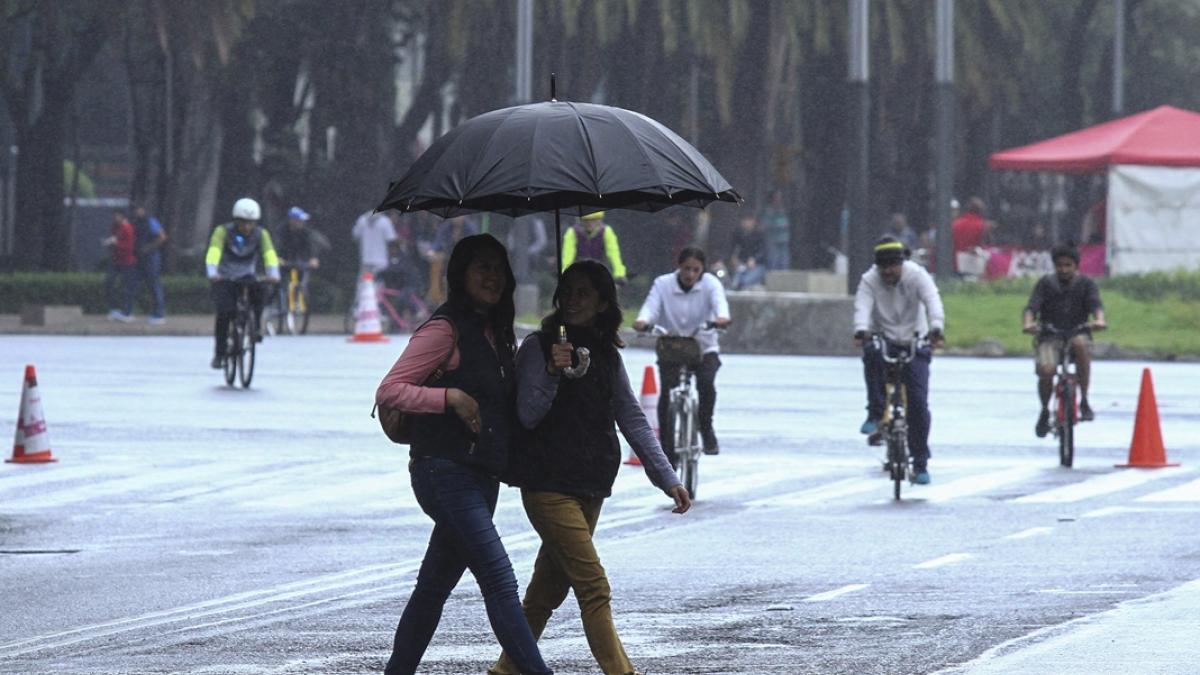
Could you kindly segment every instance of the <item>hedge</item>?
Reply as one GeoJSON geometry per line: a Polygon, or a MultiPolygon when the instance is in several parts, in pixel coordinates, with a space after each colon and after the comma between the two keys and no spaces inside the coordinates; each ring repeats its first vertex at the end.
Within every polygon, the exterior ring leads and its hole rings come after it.
{"type": "MultiPolygon", "coordinates": [[[[0,313],[10,314],[19,313],[23,304],[80,305],[87,314],[103,314],[109,310],[104,295],[104,273],[79,272],[75,273],[22,273],[0,274],[0,313]]],[[[209,282],[204,277],[192,275],[166,275],[162,279],[168,314],[207,314],[213,311],[209,282]]],[[[314,275],[309,284],[312,310],[316,313],[339,313],[345,311],[350,293],[314,275]]],[[[148,291],[143,287],[139,292],[136,311],[145,314],[150,300],[148,291]]]]}

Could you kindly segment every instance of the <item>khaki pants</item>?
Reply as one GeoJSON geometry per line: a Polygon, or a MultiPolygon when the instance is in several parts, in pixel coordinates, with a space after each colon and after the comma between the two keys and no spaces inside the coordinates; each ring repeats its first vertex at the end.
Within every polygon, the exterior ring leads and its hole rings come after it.
{"type": "MultiPolygon", "coordinates": [[[[605,675],[626,675],[635,672],[616,631],[611,614],[611,589],[593,543],[592,538],[604,498],[585,499],[558,493],[522,490],[522,497],[527,516],[543,542],[536,559],[534,571],[523,600],[523,611],[535,638],[540,637],[553,611],[561,605],[572,589],[579,605],[585,634],[593,655],[605,675]]],[[[516,675],[517,671],[505,653],[488,672],[493,675],[516,675]]]]}

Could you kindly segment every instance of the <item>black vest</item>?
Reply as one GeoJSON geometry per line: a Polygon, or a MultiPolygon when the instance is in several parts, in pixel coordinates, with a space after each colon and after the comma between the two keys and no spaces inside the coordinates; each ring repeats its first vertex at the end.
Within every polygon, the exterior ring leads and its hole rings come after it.
{"type": "MultiPolygon", "coordinates": [[[[591,329],[568,326],[568,339],[576,348],[587,347],[591,355],[591,366],[583,378],[573,379],[561,376],[555,398],[548,413],[533,430],[520,429],[516,449],[512,470],[513,482],[524,488],[537,491],[550,491],[588,498],[609,496],[620,466],[621,452],[616,433],[613,401],[615,368],[622,367],[614,345],[600,343],[599,335],[591,329]]],[[[544,355],[548,358],[554,337],[538,331],[537,335],[544,355]]]]}
{"type": "Polygon", "coordinates": [[[479,404],[481,429],[476,438],[449,405],[442,414],[414,415],[410,451],[411,457],[442,457],[474,466],[492,476],[498,476],[507,465],[511,431],[515,417],[515,380],[513,372],[513,355],[507,347],[499,343],[494,350],[485,335],[485,317],[471,310],[459,308],[446,303],[436,310],[430,320],[450,320],[455,328],[460,359],[459,367],[426,386],[438,388],[458,388],[473,397],[479,404]]]}

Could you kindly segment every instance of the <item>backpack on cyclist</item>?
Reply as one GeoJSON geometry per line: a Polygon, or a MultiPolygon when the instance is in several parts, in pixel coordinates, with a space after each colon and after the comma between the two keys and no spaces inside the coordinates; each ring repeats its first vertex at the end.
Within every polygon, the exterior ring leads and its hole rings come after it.
{"type": "MultiPolygon", "coordinates": [[[[377,418],[383,431],[392,442],[404,445],[410,444],[412,436],[412,419],[418,413],[411,413],[389,406],[380,405],[377,403],[372,406],[371,418],[377,418]]],[[[457,332],[453,322],[449,322],[453,333],[453,339],[450,349],[434,371],[423,381],[422,386],[428,386],[441,378],[445,373],[445,369],[454,353],[457,343],[457,332]]]]}

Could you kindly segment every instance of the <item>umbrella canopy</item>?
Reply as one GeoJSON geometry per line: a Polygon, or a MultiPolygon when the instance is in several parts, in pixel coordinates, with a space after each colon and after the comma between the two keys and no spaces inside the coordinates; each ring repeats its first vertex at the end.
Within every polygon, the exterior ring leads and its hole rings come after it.
{"type": "Polygon", "coordinates": [[[637,112],[605,105],[551,101],[500,109],[469,119],[435,141],[400,181],[393,183],[377,210],[393,208],[403,212],[425,210],[447,217],[482,211],[496,212],[515,217],[537,212],[565,210],[576,215],[617,208],[654,211],[677,205],[703,207],[713,201],[741,202],[733,188],[694,147],[660,123],[637,112]]]}
{"type": "Polygon", "coordinates": [[[1111,165],[1125,164],[1167,166],[1200,167],[1200,114],[1164,105],[1154,109],[1087,128],[1037,143],[995,153],[988,159],[991,169],[1074,173],[1102,173],[1111,165]]]}

